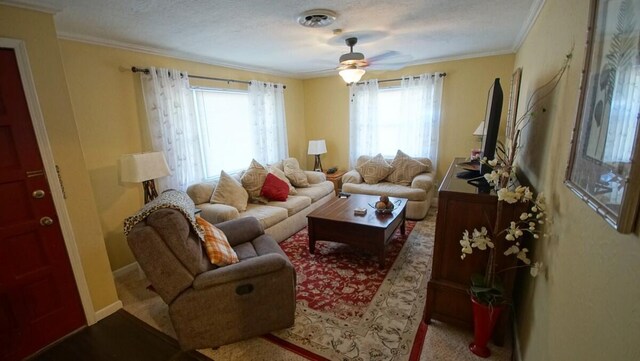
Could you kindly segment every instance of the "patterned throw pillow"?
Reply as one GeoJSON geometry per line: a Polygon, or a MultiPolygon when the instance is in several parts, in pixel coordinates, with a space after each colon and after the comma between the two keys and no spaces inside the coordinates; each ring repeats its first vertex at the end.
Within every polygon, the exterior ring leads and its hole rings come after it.
{"type": "Polygon", "coordinates": [[[221,230],[211,224],[201,217],[196,217],[196,222],[204,229],[205,235],[203,242],[208,256],[212,264],[220,267],[240,262],[236,253],[230,245],[226,236],[221,230]]]}
{"type": "Polygon", "coordinates": [[[248,193],[237,180],[232,177],[222,170],[221,172],[220,178],[211,198],[211,203],[225,204],[236,208],[239,212],[243,212],[246,210],[248,201],[248,193]]]}
{"type": "Polygon", "coordinates": [[[286,201],[289,191],[289,186],[283,181],[276,176],[270,173],[268,173],[260,194],[270,200],[275,201],[286,201]]]}
{"type": "Polygon", "coordinates": [[[260,197],[261,189],[268,173],[267,169],[262,165],[254,159],[253,159],[248,169],[244,173],[241,178],[242,185],[246,190],[249,195],[250,201],[256,201],[260,197]]]}
{"type": "Polygon", "coordinates": [[[399,150],[398,150],[394,159],[391,163],[393,170],[386,180],[390,182],[406,186],[410,185],[414,177],[419,174],[428,171],[428,166],[416,160],[399,150]]]}
{"type": "Polygon", "coordinates": [[[294,187],[286,176],[284,172],[275,166],[273,165],[268,168],[270,173],[274,175],[283,181],[288,185],[289,189],[289,195],[296,195],[297,191],[295,187],[294,187]]]}
{"type": "Polygon", "coordinates": [[[303,170],[300,169],[297,159],[293,158],[288,158],[283,160],[284,172],[286,176],[291,182],[295,187],[308,187],[310,186],[308,181],[306,175],[303,170]]]}
{"type": "Polygon", "coordinates": [[[392,171],[393,169],[385,160],[381,153],[377,155],[361,165],[356,167],[356,169],[362,176],[364,180],[367,184],[375,184],[386,178],[392,171]]]}

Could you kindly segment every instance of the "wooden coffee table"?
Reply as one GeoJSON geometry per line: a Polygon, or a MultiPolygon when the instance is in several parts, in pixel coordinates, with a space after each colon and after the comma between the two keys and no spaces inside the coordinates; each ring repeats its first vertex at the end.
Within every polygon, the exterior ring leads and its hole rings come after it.
{"type": "Polygon", "coordinates": [[[373,253],[377,255],[380,268],[384,268],[385,254],[385,249],[396,229],[400,227],[401,233],[405,235],[405,218],[407,199],[389,197],[396,206],[391,214],[377,214],[369,204],[373,205],[380,198],[376,196],[353,194],[348,198],[335,198],[312,212],[308,216],[309,251],[312,255],[315,251],[315,244],[317,240],[331,241],[351,245],[373,253]],[[367,208],[367,214],[363,216],[354,215],[354,208],[367,208]]]}

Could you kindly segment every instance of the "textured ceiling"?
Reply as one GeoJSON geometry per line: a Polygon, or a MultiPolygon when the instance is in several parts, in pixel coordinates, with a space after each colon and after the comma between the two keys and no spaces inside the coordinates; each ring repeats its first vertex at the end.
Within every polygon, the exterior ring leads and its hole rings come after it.
{"type": "Polygon", "coordinates": [[[352,34],[360,38],[354,50],[374,59],[381,54],[387,55],[384,61],[371,62],[379,67],[393,68],[442,60],[513,52],[530,26],[543,0],[400,0],[390,1],[368,0],[315,1],[301,0],[217,0],[213,1],[197,0],[13,0],[0,2],[19,4],[54,11],[59,37],[139,49],[214,64],[303,78],[327,74],[336,66],[340,55],[349,51],[343,40],[352,34]],[[325,28],[304,28],[295,21],[299,14],[309,9],[330,9],[338,14],[336,21],[325,28]],[[342,34],[333,35],[333,29],[342,29],[342,34]]]}

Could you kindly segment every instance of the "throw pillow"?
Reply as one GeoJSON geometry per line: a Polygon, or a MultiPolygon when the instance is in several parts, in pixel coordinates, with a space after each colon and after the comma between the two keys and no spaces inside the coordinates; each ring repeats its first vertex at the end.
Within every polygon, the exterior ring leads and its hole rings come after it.
{"type": "Polygon", "coordinates": [[[254,159],[253,159],[248,169],[244,173],[241,178],[242,185],[246,190],[249,195],[250,200],[254,202],[260,197],[261,189],[262,187],[268,172],[266,168],[254,159]]]}
{"type": "Polygon", "coordinates": [[[406,186],[410,185],[414,177],[419,174],[428,171],[428,167],[424,164],[404,153],[399,149],[394,159],[391,163],[393,170],[389,175],[386,180],[390,182],[406,186]]]}
{"type": "Polygon", "coordinates": [[[297,191],[295,187],[294,187],[286,176],[283,170],[280,169],[275,166],[271,165],[268,170],[271,173],[283,181],[288,185],[289,189],[289,195],[296,195],[297,191]]]}
{"type": "Polygon", "coordinates": [[[293,158],[288,158],[283,160],[284,172],[286,176],[291,182],[295,187],[309,187],[309,183],[307,179],[306,175],[303,170],[300,169],[297,159],[293,158]]]}
{"type": "Polygon", "coordinates": [[[240,262],[236,253],[230,245],[226,236],[222,231],[201,217],[196,217],[196,221],[204,230],[205,235],[203,241],[206,252],[212,264],[220,267],[240,262]]]}
{"type": "Polygon", "coordinates": [[[386,178],[390,174],[393,169],[385,160],[381,153],[377,155],[361,165],[356,167],[356,169],[362,176],[364,180],[367,184],[375,184],[386,178]]]}
{"type": "Polygon", "coordinates": [[[265,181],[262,187],[260,195],[265,197],[270,200],[275,201],[286,201],[289,191],[289,186],[284,181],[280,179],[276,176],[271,173],[268,173],[265,181]]]}
{"type": "Polygon", "coordinates": [[[236,208],[239,212],[243,212],[247,209],[248,196],[247,192],[238,181],[223,171],[221,171],[220,178],[211,198],[211,203],[225,204],[236,208]]]}

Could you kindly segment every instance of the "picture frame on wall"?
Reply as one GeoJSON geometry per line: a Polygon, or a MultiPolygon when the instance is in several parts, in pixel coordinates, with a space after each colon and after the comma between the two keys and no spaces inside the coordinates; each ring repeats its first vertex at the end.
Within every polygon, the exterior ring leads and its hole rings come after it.
{"type": "Polygon", "coordinates": [[[640,0],[591,0],[588,37],[576,121],[573,134],[570,156],[564,183],[620,233],[631,233],[636,225],[640,195],[640,152],[638,145],[640,114],[640,20],[640,0]]]}

